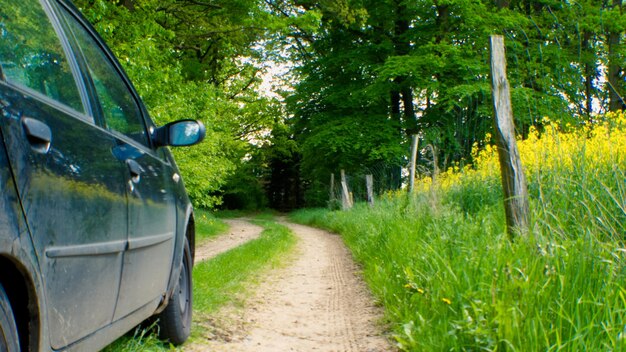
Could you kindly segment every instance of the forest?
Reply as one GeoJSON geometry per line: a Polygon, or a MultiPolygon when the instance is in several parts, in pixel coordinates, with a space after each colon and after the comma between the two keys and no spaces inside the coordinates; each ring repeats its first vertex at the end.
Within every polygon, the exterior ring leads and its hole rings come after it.
{"type": "Polygon", "coordinates": [[[517,133],[521,140],[555,122],[563,126],[583,127],[598,124],[603,114],[623,109],[626,105],[626,19],[623,0],[165,0],[73,0],[117,55],[158,124],[182,118],[200,119],[207,127],[207,140],[197,147],[174,151],[193,202],[199,208],[272,208],[283,210],[327,204],[331,173],[363,174],[375,170],[386,190],[401,189],[405,183],[412,135],[419,137],[418,176],[432,176],[433,170],[471,166],[475,150],[489,148],[493,125],[489,70],[489,36],[496,33],[505,37],[508,70],[517,133]]]}

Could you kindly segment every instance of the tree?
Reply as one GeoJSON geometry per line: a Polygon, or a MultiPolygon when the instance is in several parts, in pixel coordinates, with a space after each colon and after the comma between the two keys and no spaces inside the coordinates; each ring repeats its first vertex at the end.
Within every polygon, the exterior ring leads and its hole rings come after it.
{"type": "Polygon", "coordinates": [[[609,100],[609,110],[614,111],[626,109],[626,101],[623,99],[626,92],[626,86],[625,82],[626,76],[624,62],[626,55],[624,51],[622,40],[626,27],[626,20],[623,15],[623,4],[622,0],[613,0],[608,9],[607,32],[608,58],[607,61],[608,70],[607,75],[607,81],[609,100]]]}
{"type": "Polygon", "coordinates": [[[304,206],[303,191],[300,170],[300,162],[301,156],[298,145],[291,134],[289,128],[278,120],[272,130],[272,133],[268,143],[262,149],[268,168],[267,182],[265,186],[269,202],[270,207],[283,211],[287,211],[304,206]]]}
{"type": "Polygon", "coordinates": [[[258,0],[214,1],[176,0],[76,0],[77,4],[112,48],[131,78],[156,122],[162,124],[179,118],[192,118],[202,120],[207,128],[206,142],[192,148],[182,148],[174,150],[190,195],[196,205],[204,207],[213,207],[221,202],[224,188],[239,168],[243,168],[242,158],[254,147],[250,142],[263,137],[263,132],[273,123],[275,111],[272,107],[275,103],[258,93],[260,66],[257,59],[263,56],[258,44],[287,25],[287,20],[279,19],[267,9],[265,2],[258,0]]]}
{"type": "MultiPolygon", "coordinates": [[[[408,161],[408,135],[419,134],[422,146],[436,152],[437,167],[470,162],[472,146],[485,144],[485,135],[491,132],[488,52],[489,34],[503,34],[505,38],[516,130],[523,136],[534,126],[540,130],[544,118],[576,124],[594,122],[596,112],[619,109],[626,89],[623,66],[625,17],[621,0],[494,0],[124,0],[77,0],[120,58],[159,124],[181,117],[200,117],[209,128],[210,141],[193,150],[176,150],[196,204],[207,206],[218,204],[225,191],[239,192],[253,178],[262,177],[260,184],[270,184],[298,163],[301,176],[292,179],[309,188],[308,199],[326,200],[328,174],[343,168],[350,174],[380,164],[393,165],[385,175],[400,187],[402,166],[408,161]],[[258,92],[262,61],[289,62],[293,68],[293,91],[285,90],[286,109],[258,92]],[[299,158],[279,157],[270,168],[269,148],[283,148],[266,140],[280,136],[296,142],[299,158]],[[274,122],[286,118],[284,126],[274,122]],[[244,178],[237,170],[248,173],[244,178]]],[[[269,193],[271,198],[280,193],[272,186],[269,193]]]]}
{"type": "MultiPolygon", "coordinates": [[[[366,16],[366,11],[355,2],[344,1],[331,4],[323,2],[319,3],[322,13],[321,26],[310,45],[307,56],[301,58],[303,64],[299,69],[301,81],[296,87],[295,93],[287,99],[288,109],[294,116],[294,132],[297,140],[301,145],[303,175],[307,175],[310,185],[320,185],[308,191],[309,200],[315,198],[318,204],[327,198],[327,182],[311,182],[315,180],[328,180],[330,173],[345,169],[348,173],[357,172],[382,162],[399,165],[403,164],[405,141],[400,118],[390,119],[390,91],[392,83],[377,80],[377,71],[394,47],[388,34],[393,28],[393,19],[382,17],[366,16]]],[[[378,7],[387,7],[391,2],[378,3],[378,7]]],[[[400,185],[398,175],[396,183],[400,185]]]]}

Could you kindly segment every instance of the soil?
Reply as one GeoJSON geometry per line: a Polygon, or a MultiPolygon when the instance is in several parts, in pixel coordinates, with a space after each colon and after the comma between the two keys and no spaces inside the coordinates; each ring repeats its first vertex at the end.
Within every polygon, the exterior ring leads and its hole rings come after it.
{"type": "MultiPolygon", "coordinates": [[[[375,305],[369,292],[361,279],[359,270],[339,236],[313,228],[284,222],[298,238],[296,249],[285,265],[265,273],[251,295],[246,298],[242,307],[230,306],[199,323],[205,328],[204,337],[184,346],[184,351],[253,351],[257,352],[310,351],[328,352],[332,351],[365,352],[396,351],[383,333],[381,310],[375,305]]],[[[230,220],[231,229],[226,242],[232,242],[230,236],[242,239],[257,236],[261,229],[243,220],[230,220]]],[[[219,238],[205,245],[212,248],[220,246],[223,239],[219,238]]],[[[207,249],[199,248],[197,253],[207,253],[207,249]]]]}

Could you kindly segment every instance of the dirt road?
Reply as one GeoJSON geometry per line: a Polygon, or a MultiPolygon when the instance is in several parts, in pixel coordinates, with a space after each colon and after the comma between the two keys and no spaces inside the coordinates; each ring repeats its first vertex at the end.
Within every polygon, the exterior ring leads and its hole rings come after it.
{"type": "MultiPolygon", "coordinates": [[[[372,302],[372,298],[358,275],[358,269],[339,237],[327,232],[300,225],[285,223],[298,237],[298,244],[293,256],[285,267],[274,270],[263,277],[252,298],[246,300],[243,308],[228,307],[211,319],[204,339],[185,346],[185,351],[253,351],[257,352],[312,351],[378,352],[395,350],[381,332],[380,311],[372,302]]],[[[251,228],[251,224],[239,220],[235,223],[231,222],[231,233],[237,238],[260,230],[251,228]]]]}
{"type": "Polygon", "coordinates": [[[255,225],[244,219],[226,219],[225,221],[229,226],[229,230],[226,234],[210,239],[201,246],[196,248],[195,257],[196,262],[209,259],[222,253],[256,238],[260,235],[263,229],[261,226],[255,225]]]}

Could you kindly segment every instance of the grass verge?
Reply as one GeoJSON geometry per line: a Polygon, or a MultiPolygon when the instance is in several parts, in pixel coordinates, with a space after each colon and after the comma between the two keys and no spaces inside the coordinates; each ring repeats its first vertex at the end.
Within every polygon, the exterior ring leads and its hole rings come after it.
{"type": "MultiPolygon", "coordinates": [[[[260,237],[243,245],[221,254],[212,259],[198,263],[194,266],[193,276],[194,284],[193,292],[194,298],[194,319],[190,341],[197,340],[205,333],[203,323],[210,315],[225,305],[241,299],[243,294],[248,293],[253,286],[258,275],[264,271],[280,265],[284,262],[284,255],[292,248],[296,241],[292,233],[284,226],[269,220],[267,216],[263,216],[253,222],[265,228],[260,237]]],[[[182,350],[158,339],[158,327],[153,324],[147,327],[139,327],[106,348],[104,352],[177,351],[182,350]]],[[[201,211],[196,213],[196,225],[199,232],[216,231],[228,228],[223,227],[223,223],[209,214],[201,211]]],[[[211,237],[203,235],[204,239],[211,237]]]]}
{"type": "Polygon", "coordinates": [[[224,253],[210,260],[199,263],[194,267],[194,304],[195,312],[209,314],[225,304],[233,301],[238,293],[245,291],[252,283],[255,275],[268,268],[275,267],[282,262],[282,255],[289,251],[295,243],[295,238],[287,227],[268,220],[256,220],[253,222],[265,228],[260,237],[224,253]]]}
{"type": "MultiPolygon", "coordinates": [[[[363,204],[348,212],[332,212],[321,210],[299,212],[291,218],[295,221],[326,228],[341,234],[356,258],[363,266],[365,279],[376,298],[382,303],[398,347],[406,351],[626,351],[626,257],[623,242],[601,239],[595,235],[591,224],[580,221],[581,235],[574,237],[562,237],[568,230],[544,228],[547,219],[536,219],[534,231],[536,238],[511,242],[505,232],[503,211],[497,206],[489,207],[473,215],[461,213],[456,207],[441,205],[435,210],[427,199],[399,199],[392,201],[381,201],[373,210],[363,204]]],[[[535,204],[535,217],[541,213],[535,204]]]]}
{"type": "Polygon", "coordinates": [[[213,237],[226,232],[228,229],[228,225],[217,217],[211,212],[205,210],[197,209],[194,212],[195,217],[196,235],[196,246],[198,246],[206,240],[213,237]]]}

